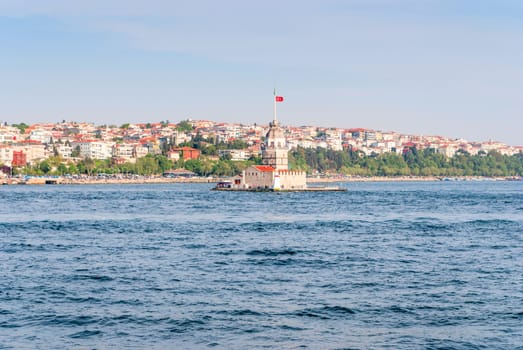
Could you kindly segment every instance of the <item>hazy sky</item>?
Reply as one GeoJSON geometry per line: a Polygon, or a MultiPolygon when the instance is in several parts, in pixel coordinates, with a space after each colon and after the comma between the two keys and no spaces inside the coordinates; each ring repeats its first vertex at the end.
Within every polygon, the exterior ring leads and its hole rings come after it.
{"type": "Polygon", "coordinates": [[[286,99],[279,106],[278,117],[284,124],[342,127],[361,127],[428,135],[441,135],[478,141],[492,139],[523,146],[523,1],[490,0],[306,0],[284,1],[210,0],[206,1],[144,0],[0,0],[0,121],[29,123],[68,120],[115,124],[167,120],[175,122],[188,118],[250,123],[267,123],[272,117],[273,87],[286,99]]]}

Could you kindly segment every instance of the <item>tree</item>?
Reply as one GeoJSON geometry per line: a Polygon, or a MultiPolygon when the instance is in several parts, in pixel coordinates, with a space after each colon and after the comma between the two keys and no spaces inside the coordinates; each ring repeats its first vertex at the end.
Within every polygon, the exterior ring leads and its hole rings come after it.
{"type": "Polygon", "coordinates": [[[68,172],[66,171],[68,170],[66,166],[62,163],[58,165],[57,170],[57,171],[59,175],[62,175],[68,172]]]}
{"type": "Polygon", "coordinates": [[[138,158],[135,165],[135,172],[141,175],[150,175],[157,174],[161,171],[160,170],[157,160],[150,153],[146,156],[141,158],[138,158]]]}
{"type": "Polygon", "coordinates": [[[232,158],[232,157],[231,153],[224,153],[220,158],[220,160],[230,161],[232,158]]]}
{"type": "Polygon", "coordinates": [[[294,151],[289,153],[288,157],[289,165],[292,170],[300,170],[310,172],[310,168],[306,160],[306,152],[304,148],[300,147],[299,147],[294,151]]]}
{"type": "Polygon", "coordinates": [[[47,174],[51,170],[51,166],[47,160],[45,160],[41,162],[40,163],[38,167],[38,168],[42,173],[47,174]]]}
{"type": "Polygon", "coordinates": [[[16,124],[12,124],[12,126],[18,128],[22,134],[26,132],[24,131],[30,126],[28,125],[27,124],[22,122],[23,123],[16,124]]]}
{"type": "Polygon", "coordinates": [[[161,173],[165,172],[167,170],[172,169],[173,164],[172,161],[165,156],[163,155],[156,155],[155,158],[158,164],[158,167],[161,173]]]}
{"type": "Polygon", "coordinates": [[[86,175],[91,176],[94,168],[95,168],[95,164],[93,160],[89,157],[84,158],[79,164],[79,170],[82,169],[83,170],[82,172],[88,174],[86,175]],[[80,167],[81,165],[83,167],[81,168],[80,167]]]}
{"type": "Polygon", "coordinates": [[[234,175],[234,173],[233,168],[230,161],[220,160],[215,165],[213,169],[213,173],[216,175],[221,176],[230,176],[234,175]]]}
{"type": "Polygon", "coordinates": [[[407,175],[424,176],[461,176],[465,175],[488,176],[519,176],[523,170],[523,154],[511,156],[504,156],[494,150],[481,156],[480,154],[473,156],[466,152],[457,152],[454,157],[449,158],[442,154],[436,153],[434,149],[427,149],[419,150],[414,147],[407,149],[402,156],[394,153],[375,154],[367,156],[360,152],[350,149],[346,151],[336,151],[319,148],[315,149],[304,149],[299,147],[289,152],[289,164],[292,169],[300,169],[309,172],[335,172],[353,175],[370,176],[403,176],[407,175]]]}
{"type": "Polygon", "coordinates": [[[200,170],[200,175],[203,176],[207,176],[212,173],[213,167],[213,162],[207,159],[201,161],[200,170]]]}
{"type": "Polygon", "coordinates": [[[195,173],[200,174],[201,174],[201,168],[202,164],[200,160],[198,159],[188,159],[190,160],[186,160],[184,164],[184,168],[195,173]]]}
{"type": "Polygon", "coordinates": [[[56,167],[64,160],[59,156],[50,156],[47,160],[51,166],[52,167],[56,167]]]}
{"type": "Polygon", "coordinates": [[[191,132],[193,129],[193,127],[191,123],[187,120],[182,120],[184,121],[181,121],[177,124],[176,129],[177,130],[181,132],[191,132]]]}
{"type": "Polygon", "coordinates": [[[80,146],[76,146],[72,151],[71,153],[71,157],[76,158],[80,157],[80,146]]]}
{"type": "MultiPolygon", "coordinates": [[[[202,155],[217,155],[218,153],[216,146],[213,144],[207,144],[200,148],[202,153],[202,155]]],[[[201,147],[201,144],[200,145],[201,147]]]]}
{"type": "Polygon", "coordinates": [[[77,166],[73,163],[71,163],[68,167],[68,173],[71,174],[78,174],[79,172],[77,166]]]}

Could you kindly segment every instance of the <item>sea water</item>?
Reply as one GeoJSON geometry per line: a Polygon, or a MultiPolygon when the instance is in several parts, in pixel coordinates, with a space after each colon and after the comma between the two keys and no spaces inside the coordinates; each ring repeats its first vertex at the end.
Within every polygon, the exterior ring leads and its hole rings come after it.
{"type": "Polygon", "coordinates": [[[484,182],[345,183],[348,192],[276,193],[224,192],[210,191],[212,184],[5,186],[0,188],[0,349],[247,349],[266,348],[289,349],[512,349],[523,348],[523,182],[484,182]]]}

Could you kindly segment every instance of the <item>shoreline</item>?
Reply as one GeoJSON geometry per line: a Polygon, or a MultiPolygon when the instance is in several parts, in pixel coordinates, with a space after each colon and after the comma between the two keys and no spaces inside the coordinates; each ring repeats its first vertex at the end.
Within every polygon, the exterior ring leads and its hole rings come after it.
{"type": "Polygon", "coordinates": [[[336,178],[338,177],[328,178],[307,178],[307,183],[319,183],[342,182],[422,182],[445,181],[519,181],[523,180],[521,177],[509,176],[492,177],[490,176],[451,176],[447,177],[439,176],[394,176],[390,177],[384,176],[371,176],[369,177],[344,177],[336,178]]]}
{"type": "MultiPolygon", "coordinates": [[[[154,184],[177,183],[215,183],[223,181],[230,181],[231,178],[198,177],[188,178],[169,178],[158,176],[136,176],[128,178],[118,178],[106,177],[102,178],[96,177],[81,177],[75,178],[53,177],[33,177],[25,179],[19,178],[4,178],[0,180],[3,185],[42,185],[46,184],[55,185],[82,185],[105,184],[154,184]]],[[[307,184],[322,183],[338,183],[361,182],[425,182],[448,181],[522,181],[522,177],[499,177],[465,176],[444,177],[428,176],[409,176],[387,177],[374,176],[370,177],[355,177],[328,177],[324,178],[318,177],[311,177],[307,178],[307,184]]]]}

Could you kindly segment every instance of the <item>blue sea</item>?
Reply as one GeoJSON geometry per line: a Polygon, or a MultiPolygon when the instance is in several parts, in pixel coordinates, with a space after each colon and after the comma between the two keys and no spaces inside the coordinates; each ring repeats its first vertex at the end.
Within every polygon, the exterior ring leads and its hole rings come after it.
{"type": "Polygon", "coordinates": [[[523,349],[523,182],[475,182],[343,183],[348,192],[272,193],[226,192],[210,191],[212,184],[0,186],[0,349],[442,349],[523,349]]]}

